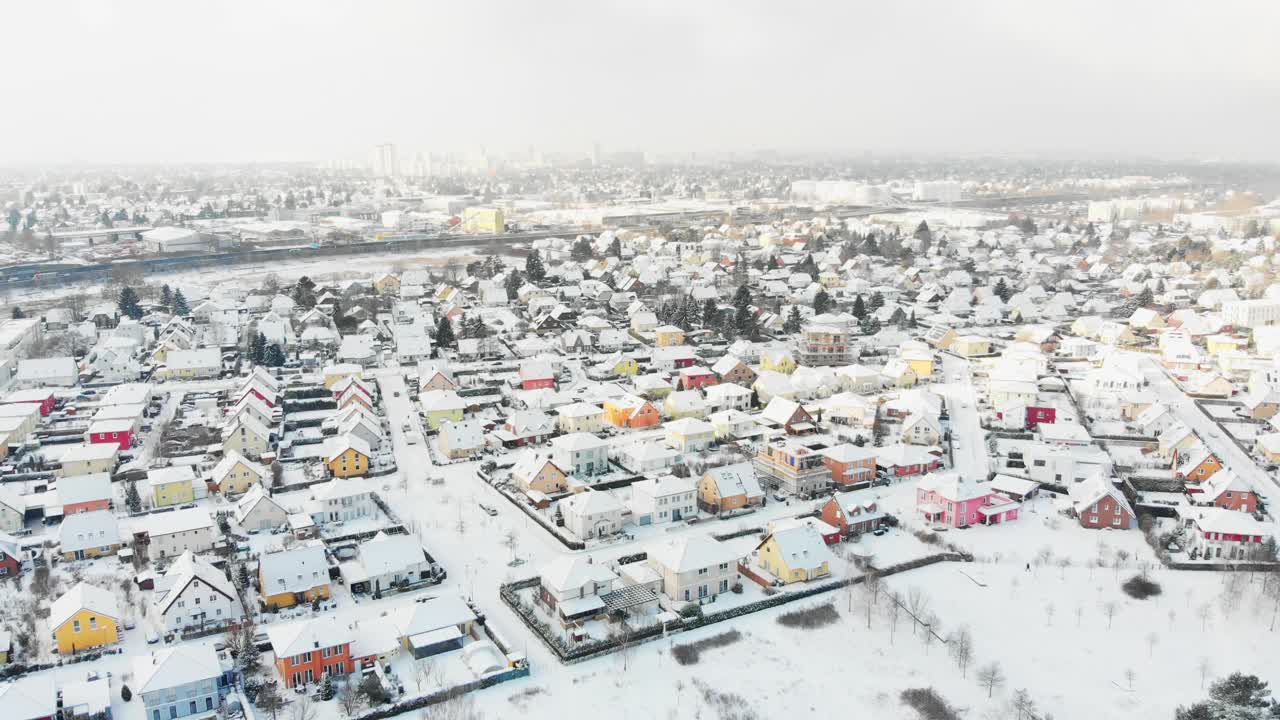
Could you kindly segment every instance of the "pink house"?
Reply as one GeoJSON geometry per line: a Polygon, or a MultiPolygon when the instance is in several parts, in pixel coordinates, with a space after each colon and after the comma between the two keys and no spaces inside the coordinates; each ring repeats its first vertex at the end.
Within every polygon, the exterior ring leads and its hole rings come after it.
{"type": "Polygon", "coordinates": [[[938,523],[957,528],[980,524],[994,524],[1017,519],[1020,503],[992,491],[988,483],[977,483],[963,478],[954,472],[929,474],[917,483],[917,510],[927,522],[938,523]]]}
{"type": "Polygon", "coordinates": [[[526,390],[545,389],[555,389],[555,372],[549,363],[538,361],[527,361],[521,365],[518,372],[522,389],[526,390]]]}
{"type": "Polygon", "coordinates": [[[719,384],[719,377],[708,368],[700,366],[691,366],[693,367],[682,368],[680,374],[680,383],[683,389],[687,390],[702,388],[719,384]]]}

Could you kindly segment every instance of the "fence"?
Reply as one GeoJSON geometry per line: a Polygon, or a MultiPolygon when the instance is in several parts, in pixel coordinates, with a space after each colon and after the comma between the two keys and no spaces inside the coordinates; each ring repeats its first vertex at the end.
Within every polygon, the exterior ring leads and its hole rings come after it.
{"type": "MultiPolygon", "coordinates": [[[[672,624],[651,626],[633,632],[624,638],[612,638],[585,643],[571,647],[544,622],[535,615],[532,605],[525,605],[516,592],[540,586],[540,577],[527,578],[500,586],[500,598],[563,664],[573,664],[615,652],[622,647],[650,641],[675,632],[696,629],[808,598],[863,582],[865,576],[836,580],[796,591],[784,592],[750,603],[720,611],[693,617],[682,617],[672,624]]],[[[969,559],[958,553],[947,552],[932,555],[880,569],[877,574],[884,577],[942,562],[963,562],[969,559]]]]}

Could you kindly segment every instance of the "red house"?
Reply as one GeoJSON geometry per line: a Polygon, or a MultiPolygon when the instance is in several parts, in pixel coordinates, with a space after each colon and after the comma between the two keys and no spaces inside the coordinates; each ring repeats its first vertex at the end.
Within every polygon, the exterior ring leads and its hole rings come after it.
{"type": "Polygon", "coordinates": [[[4,398],[3,404],[35,404],[39,406],[41,415],[47,417],[54,409],[56,405],[56,397],[51,390],[40,388],[34,388],[25,390],[15,391],[4,398]]]}
{"type": "Polygon", "coordinates": [[[923,447],[900,443],[880,448],[876,458],[876,467],[896,477],[906,477],[924,474],[941,468],[942,462],[940,456],[928,451],[923,447]]]}
{"type": "Polygon", "coordinates": [[[250,395],[256,397],[270,407],[274,407],[276,398],[276,393],[268,387],[252,380],[250,383],[246,384],[236,399],[238,402],[246,397],[250,395]]]}
{"type": "Polygon", "coordinates": [[[549,363],[538,361],[524,362],[520,367],[519,374],[522,389],[526,390],[545,389],[555,389],[555,374],[549,363]]]}
{"type": "Polygon", "coordinates": [[[12,578],[20,576],[22,571],[22,564],[19,558],[21,552],[19,546],[10,536],[0,536],[0,579],[12,578]]]}
{"type": "Polygon", "coordinates": [[[1101,529],[1105,528],[1126,529],[1133,527],[1135,514],[1126,498],[1112,482],[1101,475],[1096,475],[1086,480],[1075,484],[1070,489],[1072,504],[1080,525],[1090,529],[1101,529]]]}
{"type": "Polygon", "coordinates": [[[267,629],[267,634],[276,657],[276,666],[287,687],[292,688],[302,684],[322,681],[325,674],[346,675],[354,672],[356,665],[350,649],[352,639],[347,628],[331,617],[322,617],[290,623],[267,629]]]}
{"type": "Polygon", "coordinates": [[[1048,407],[1026,406],[1026,425],[1027,429],[1032,430],[1040,423],[1052,424],[1056,422],[1056,407],[1048,407]]]}
{"type": "Polygon", "coordinates": [[[708,368],[700,366],[694,366],[681,369],[680,374],[680,385],[682,389],[687,390],[702,388],[719,384],[719,377],[708,368]]]}
{"type": "Polygon", "coordinates": [[[1187,491],[1189,499],[1193,505],[1210,506],[1252,514],[1257,512],[1258,498],[1251,485],[1230,469],[1224,469],[1215,473],[1206,481],[1198,485],[1189,485],[1187,491]]]}
{"type": "Polygon", "coordinates": [[[846,443],[825,449],[822,453],[824,457],[824,462],[831,471],[833,482],[840,486],[849,486],[869,483],[874,480],[876,467],[876,449],[856,446],[846,443]]]}
{"type": "Polygon", "coordinates": [[[111,476],[106,472],[61,478],[57,484],[58,497],[62,504],[64,516],[85,512],[110,509],[112,493],[111,476]]]}
{"type": "Polygon", "coordinates": [[[823,521],[839,529],[843,536],[857,535],[875,530],[883,524],[885,515],[879,509],[874,499],[864,498],[860,501],[854,492],[836,494],[822,506],[820,516],[823,521]]]}
{"type": "Polygon", "coordinates": [[[96,444],[103,444],[110,443],[118,445],[121,450],[128,450],[132,448],[134,421],[127,419],[99,420],[91,423],[87,432],[88,442],[96,444]]]}

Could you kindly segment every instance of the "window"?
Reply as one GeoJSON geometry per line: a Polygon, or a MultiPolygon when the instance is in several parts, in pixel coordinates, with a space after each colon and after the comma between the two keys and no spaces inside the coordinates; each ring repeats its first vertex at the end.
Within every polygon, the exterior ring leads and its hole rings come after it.
{"type": "Polygon", "coordinates": [[[97,621],[96,617],[89,617],[89,625],[91,630],[97,630],[97,621]]]}
{"type": "Polygon", "coordinates": [[[81,625],[79,620],[75,620],[73,623],[73,632],[78,634],[81,630],[81,625]]]}
{"type": "Polygon", "coordinates": [[[1115,526],[1121,526],[1122,517],[1117,513],[1113,518],[1112,523],[1115,526]]]}

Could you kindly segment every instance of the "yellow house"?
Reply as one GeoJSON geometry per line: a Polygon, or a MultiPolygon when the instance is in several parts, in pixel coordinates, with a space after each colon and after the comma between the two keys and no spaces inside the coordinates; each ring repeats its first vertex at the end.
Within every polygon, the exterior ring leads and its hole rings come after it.
{"type": "Polygon", "coordinates": [[[887,362],[882,370],[882,374],[890,386],[898,388],[908,388],[914,386],[918,380],[918,376],[909,363],[901,358],[894,358],[887,362]]]}
{"type": "Polygon", "coordinates": [[[349,377],[354,377],[358,379],[363,379],[363,369],[360,365],[352,363],[344,363],[325,367],[323,370],[323,383],[326,389],[330,389],[339,382],[349,377]]]}
{"type": "Polygon", "coordinates": [[[819,579],[829,576],[835,559],[822,537],[813,527],[800,525],[773,532],[757,546],[755,553],[758,565],[786,584],[819,579]]]}
{"type": "Polygon", "coordinates": [[[1243,338],[1239,338],[1228,335],[1217,334],[1211,336],[1206,339],[1206,347],[1207,351],[1211,356],[1215,356],[1229,350],[1243,350],[1247,348],[1249,341],[1243,338]]]}
{"type": "Polygon", "coordinates": [[[989,338],[975,335],[964,335],[956,338],[952,345],[951,349],[959,355],[967,357],[972,357],[978,355],[985,355],[991,353],[991,343],[989,338]]]}
{"type": "Polygon", "coordinates": [[[666,325],[660,327],[655,330],[655,346],[661,347],[681,345],[685,342],[685,333],[681,328],[671,325],[666,325]]]}
{"type": "Polygon", "coordinates": [[[249,413],[242,413],[223,429],[222,435],[224,452],[234,451],[251,458],[257,458],[270,449],[271,439],[271,431],[249,413]]]}
{"type": "Polygon", "coordinates": [[[398,275],[388,273],[381,276],[374,281],[373,286],[376,293],[380,295],[385,295],[398,296],[400,291],[401,281],[398,275]]]}
{"type": "Polygon", "coordinates": [[[909,365],[916,376],[917,380],[926,379],[932,376],[934,367],[934,359],[932,353],[925,349],[903,347],[899,352],[899,357],[909,365]]]}
{"type": "Polygon", "coordinates": [[[195,502],[195,490],[194,485],[196,478],[191,466],[176,466],[167,468],[161,468],[148,471],[148,480],[153,496],[153,502],[156,507],[165,507],[195,502]]]}
{"type": "Polygon", "coordinates": [[[565,491],[567,484],[567,477],[564,471],[560,468],[545,455],[536,453],[529,455],[512,469],[512,477],[521,488],[527,491],[534,491],[550,494],[565,491]]]}
{"type": "Polygon", "coordinates": [[[329,598],[331,593],[328,570],[323,545],[315,544],[262,555],[259,562],[258,579],[263,603],[269,611],[329,598]]]}
{"type": "Polygon", "coordinates": [[[1257,435],[1255,439],[1255,447],[1258,453],[1270,462],[1276,463],[1280,463],[1280,432],[1275,432],[1257,435]]]}
{"type": "Polygon", "coordinates": [[[220,493],[241,494],[247,492],[254,484],[265,483],[267,470],[256,463],[249,461],[234,450],[229,450],[224,457],[213,469],[210,474],[210,480],[217,488],[220,493]]]}
{"type": "Polygon", "coordinates": [[[600,432],[603,426],[604,418],[604,411],[600,407],[585,403],[575,403],[557,408],[557,421],[558,427],[562,433],[569,434],[581,432],[590,433],[600,432]]]}
{"type": "Polygon", "coordinates": [[[790,374],[795,371],[797,364],[791,351],[784,348],[774,348],[761,351],[761,366],[762,370],[773,371],[785,374],[790,374]]]}
{"type": "Polygon", "coordinates": [[[464,419],[465,403],[457,393],[449,390],[434,390],[420,394],[420,403],[427,426],[431,429],[437,429],[445,422],[460,422],[464,419]]]}
{"type": "Polygon", "coordinates": [[[335,477],[353,477],[366,475],[369,470],[370,451],[368,445],[361,438],[348,434],[333,438],[329,442],[324,456],[326,466],[335,477]]]}
{"type": "Polygon", "coordinates": [[[111,592],[99,587],[80,582],[59,598],[51,605],[49,621],[59,654],[64,655],[112,644],[119,640],[118,621],[120,615],[115,596],[111,592]]]}
{"type": "Polygon", "coordinates": [[[597,367],[609,374],[624,376],[636,376],[639,372],[639,365],[635,358],[624,355],[620,353],[614,353],[606,358],[597,365],[597,367]]]}

